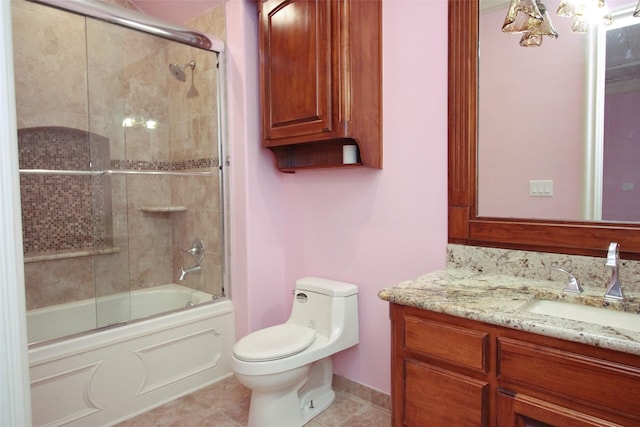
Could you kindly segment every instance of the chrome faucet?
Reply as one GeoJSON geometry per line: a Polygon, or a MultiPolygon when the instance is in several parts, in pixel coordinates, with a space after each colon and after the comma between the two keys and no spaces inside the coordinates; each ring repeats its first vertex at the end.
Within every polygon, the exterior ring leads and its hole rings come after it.
{"type": "Polygon", "coordinates": [[[619,280],[619,267],[620,263],[619,244],[615,242],[611,242],[608,250],[607,259],[605,266],[612,268],[612,275],[607,286],[608,286],[604,296],[604,299],[608,301],[618,302],[623,300],[624,298],[623,292],[619,280]]]}
{"type": "Polygon", "coordinates": [[[181,268],[179,278],[178,280],[180,281],[184,280],[187,274],[196,273],[201,273],[202,270],[201,265],[205,255],[205,249],[204,244],[201,240],[197,239],[193,241],[192,246],[188,249],[183,249],[183,253],[184,252],[190,255],[194,258],[196,265],[190,268],[181,268]]]}
{"type": "Polygon", "coordinates": [[[575,294],[579,294],[583,292],[582,288],[579,284],[576,278],[568,271],[564,269],[556,267],[551,267],[552,269],[568,274],[568,281],[563,290],[564,293],[575,294]]]}
{"type": "Polygon", "coordinates": [[[200,273],[202,269],[200,265],[196,265],[196,266],[189,268],[183,269],[185,268],[181,268],[179,279],[179,281],[185,280],[184,279],[187,274],[194,273],[200,273]]]}

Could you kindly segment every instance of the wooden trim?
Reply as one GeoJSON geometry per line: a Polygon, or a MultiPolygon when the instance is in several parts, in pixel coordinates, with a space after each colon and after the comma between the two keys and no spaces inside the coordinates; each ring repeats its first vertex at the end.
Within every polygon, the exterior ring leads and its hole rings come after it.
{"type": "Polygon", "coordinates": [[[640,260],[640,224],[621,223],[538,220],[477,217],[476,151],[477,145],[477,86],[478,58],[477,54],[478,38],[478,0],[449,0],[449,124],[448,137],[449,167],[448,186],[449,208],[449,242],[461,244],[579,255],[605,257],[609,242],[619,242],[622,258],[640,260]]]}

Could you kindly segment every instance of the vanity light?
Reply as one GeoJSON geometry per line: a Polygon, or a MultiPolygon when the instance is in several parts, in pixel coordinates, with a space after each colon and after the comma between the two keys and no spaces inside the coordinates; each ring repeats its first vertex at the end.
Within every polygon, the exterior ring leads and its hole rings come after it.
{"type": "Polygon", "coordinates": [[[582,33],[587,32],[590,26],[599,24],[608,25],[613,24],[613,19],[609,10],[605,3],[605,0],[563,0],[558,7],[557,14],[563,17],[573,17],[573,22],[571,28],[571,32],[582,33]]]}
{"type": "Polygon", "coordinates": [[[537,26],[542,22],[543,18],[542,14],[534,0],[511,0],[511,2],[502,29],[503,32],[511,34],[521,33],[529,31],[533,27],[537,26]]]}
{"type": "Polygon", "coordinates": [[[503,32],[511,34],[522,33],[522,37],[519,45],[525,47],[536,46],[542,45],[543,36],[547,36],[556,39],[558,35],[552,24],[546,7],[541,2],[532,0],[512,0],[502,28],[503,32]]]}
{"type": "Polygon", "coordinates": [[[538,7],[543,17],[542,21],[536,26],[532,28],[527,32],[524,33],[520,41],[520,46],[525,47],[539,46],[542,44],[543,36],[547,36],[554,39],[558,39],[558,34],[553,27],[553,26],[546,8],[543,3],[537,3],[538,7]]]}
{"type": "MultiPolygon", "coordinates": [[[[502,28],[503,32],[511,34],[522,33],[523,35],[520,41],[520,47],[541,46],[544,35],[557,40],[558,34],[553,27],[546,7],[538,0],[511,0],[505,21],[502,28]]],[[[586,33],[590,26],[599,24],[608,25],[613,24],[613,18],[604,0],[561,0],[556,13],[562,17],[570,17],[574,19],[570,31],[577,33],[586,33]]],[[[633,16],[640,17],[640,0],[639,1],[633,16]]]]}

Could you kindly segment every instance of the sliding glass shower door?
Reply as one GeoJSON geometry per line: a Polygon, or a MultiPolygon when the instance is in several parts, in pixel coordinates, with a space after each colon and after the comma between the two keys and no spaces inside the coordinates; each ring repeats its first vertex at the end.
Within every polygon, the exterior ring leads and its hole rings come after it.
{"type": "Polygon", "coordinates": [[[214,52],[195,48],[102,21],[27,2],[13,1],[14,49],[19,136],[27,308],[32,314],[55,311],[77,314],[60,316],[58,331],[38,331],[51,321],[29,322],[30,343],[115,324],[184,307],[191,292],[202,292],[214,298],[224,296],[223,200],[219,154],[219,132],[218,55],[214,52]],[[150,291],[159,296],[150,308],[150,291]],[[195,243],[202,249],[196,255],[192,249],[195,243]]]}

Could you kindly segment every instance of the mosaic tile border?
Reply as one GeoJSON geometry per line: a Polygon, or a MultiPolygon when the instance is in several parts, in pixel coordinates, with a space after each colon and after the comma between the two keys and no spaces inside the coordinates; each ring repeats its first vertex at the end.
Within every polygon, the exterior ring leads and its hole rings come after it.
{"type": "Polygon", "coordinates": [[[131,170],[142,171],[146,170],[155,171],[179,171],[193,169],[198,169],[218,167],[218,159],[213,157],[209,158],[205,158],[185,160],[175,161],[155,161],[133,160],[111,160],[111,169],[116,170],[131,170]]]}

